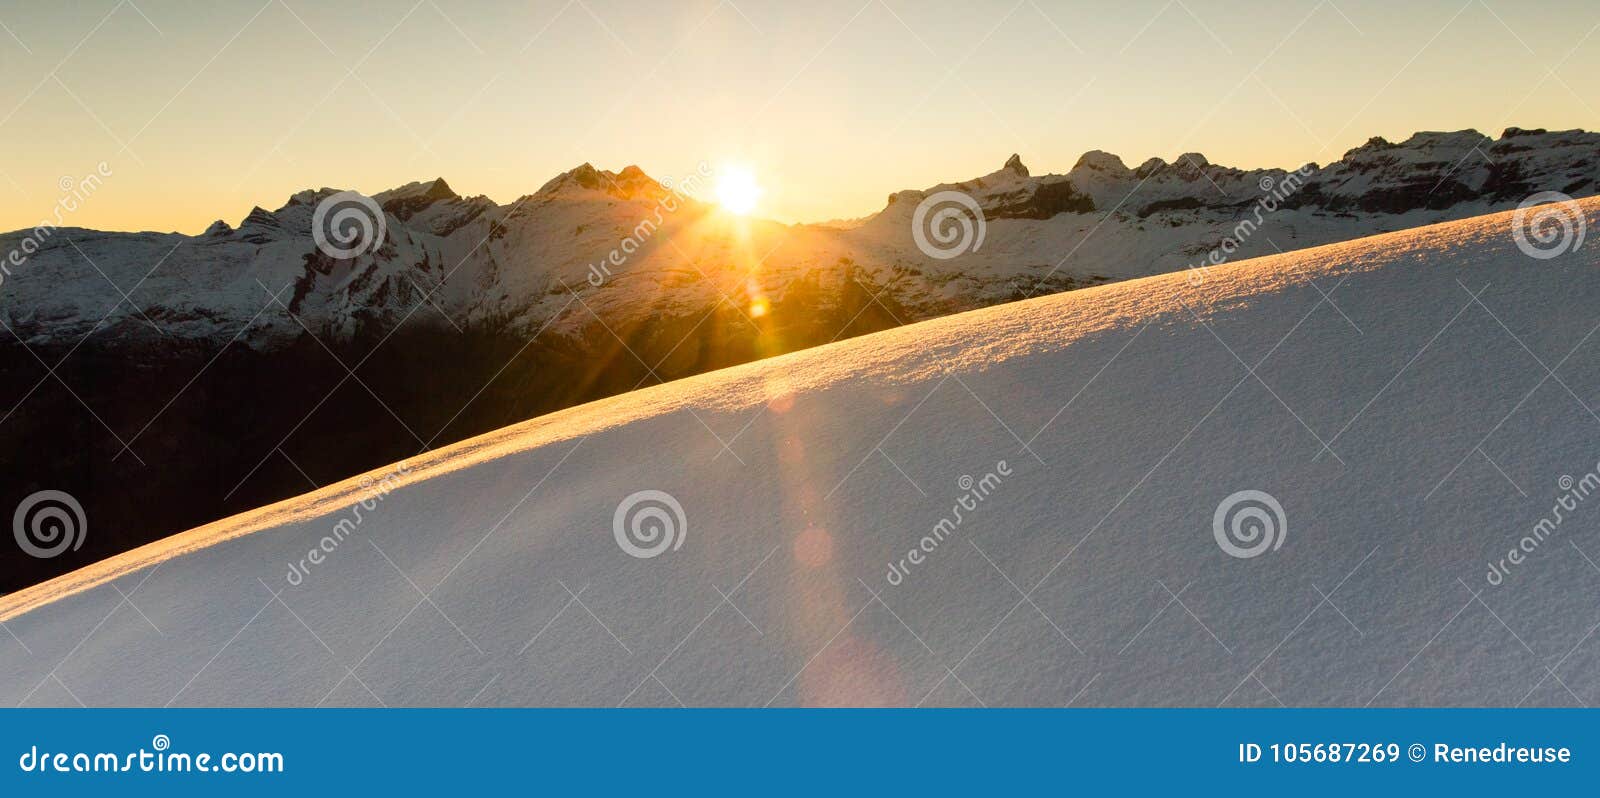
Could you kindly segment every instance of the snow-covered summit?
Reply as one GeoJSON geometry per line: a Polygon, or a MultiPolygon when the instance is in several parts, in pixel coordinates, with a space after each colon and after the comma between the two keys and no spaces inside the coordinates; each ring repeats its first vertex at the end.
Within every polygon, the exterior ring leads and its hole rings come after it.
{"type": "Polygon", "coordinates": [[[574,192],[591,192],[622,200],[658,200],[667,195],[669,190],[646,174],[636,165],[627,166],[619,172],[597,169],[587,162],[552,179],[539,189],[535,196],[539,198],[552,198],[570,195],[574,192]]]}
{"type": "Polygon", "coordinates": [[[459,195],[452,190],[442,177],[431,180],[415,181],[374,195],[373,199],[382,204],[394,202],[415,202],[421,206],[445,199],[458,199],[459,195]]]}

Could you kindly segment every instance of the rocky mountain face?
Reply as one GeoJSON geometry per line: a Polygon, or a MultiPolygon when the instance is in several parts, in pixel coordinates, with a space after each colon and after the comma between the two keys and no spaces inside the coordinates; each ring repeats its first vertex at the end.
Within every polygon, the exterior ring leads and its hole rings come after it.
{"type": "MultiPolygon", "coordinates": [[[[1508,128],[1498,141],[1471,130],[1450,133],[1422,132],[1397,145],[1376,136],[1324,168],[1310,163],[1297,170],[1296,188],[1280,203],[1285,208],[1338,213],[1394,214],[1451,208],[1462,203],[1515,203],[1538,191],[1558,191],[1576,197],[1596,192],[1600,134],[1574,130],[1554,132],[1508,128]]],[[[1142,219],[1167,211],[1248,207],[1293,173],[1287,169],[1241,170],[1210,163],[1202,153],[1185,153],[1170,163],[1154,157],[1131,169],[1116,154],[1094,151],[1084,154],[1068,174],[1032,177],[1016,155],[999,171],[974,180],[890,195],[890,207],[943,190],[958,190],[979,198],[988,218],[1050,219],[1062,213],[1122,212],[1142,219]]]]}
{"type": "Polygon", "coordinates": [[[458,194],[441,178],[373,194],[367,239],[328,209],[343,193],[327,188],[297,193],[276,210],[254,209],[234,227],[221,219],[200,235],[103,232],[70,228],[0,234],[0,252],[19,252],[0,285],[0,449],[11,454],[0,474],[0,508],[42,489],[66,490],[84,504],[92,528],[83,549],[49,560],[9,558],[0,586],[7,591],[162,536],[524,418],[637,387],[936,316],[1075,287],[1316,245],[1509,208],[1540,190],[1582,196],[1600,193],[1600,133],[1510,130],[1495,140],[1472,131],[1418,134],[1396,145],[1376,138],[1325,167],[1243,170],[1216,165],[1194,152],[1129,168],[1114,154],[1090,151],[1067,174],[1034,176],[1015,155],[998,171],[968,181],[893,193],[880,213],[848,223],[800,226],[732,217],[696,199],[715,176],[694,173],[668,186],[632,166],[614,173],[583,164],[508,204],[458,194]],[[371,245],[340,251],[340,231],[371,245]]]}

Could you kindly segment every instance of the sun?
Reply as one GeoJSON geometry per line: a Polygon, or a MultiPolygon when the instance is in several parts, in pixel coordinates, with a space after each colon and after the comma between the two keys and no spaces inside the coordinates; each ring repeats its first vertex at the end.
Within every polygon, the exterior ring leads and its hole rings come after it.
{"type": "Polygon", "coordinates": [[[722,170],[717,182],[715,192],[718,203],[729,212],[741,216],[749,214],[755,207],[763,191],[750,170],[740,167],[731,167],[722,170]]]}

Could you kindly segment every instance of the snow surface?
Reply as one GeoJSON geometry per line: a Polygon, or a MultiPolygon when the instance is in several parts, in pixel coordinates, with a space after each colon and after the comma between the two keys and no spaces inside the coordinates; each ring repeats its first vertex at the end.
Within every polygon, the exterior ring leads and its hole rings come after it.
{"type": "MultiPolygon", "coordinates": [[[[1599,250],[1592,242],[1548,261],[1522,255],[1507,212],[1217,267],[1196,286],[1180,272],[969,312],[688,379],[555,413],[309,494],[166,539],[0,600],[0,700],[23,705],[400,705],[1009,704],[1042,705],[1570,705],[1600,702],[1600,499],[1589,498],[1495,586],[1487,570],[1552,510],[1566,477],[1581,481],[1600,461],[1599,250]],[[1218,503],[1242,489],[1271,493],[1287,516],[1281,547],[1244,560],[1226,555],[1212,533],[1218,503]],[[613,511],[639,490],[667,491],[686,514],[682,547],[645,560],[627,555],[613,537],[613,511]],[[962,475],[981,478],[1005,461],[1009,474],[896,586],[887,572],[966,495],[962,475]],[[360,524],[295,586],[286,574],[365,498],[360,524]],[[382,496],[371,485],[388,474],[396,487],[382,496]]],[[[1583,202],[1588,230],[1600,228],[1600,199],[1583,202]]]]}

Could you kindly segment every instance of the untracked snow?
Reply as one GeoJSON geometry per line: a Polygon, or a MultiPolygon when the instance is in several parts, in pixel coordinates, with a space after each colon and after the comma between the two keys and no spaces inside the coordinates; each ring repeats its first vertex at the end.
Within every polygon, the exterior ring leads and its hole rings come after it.
{"type": "MultiPolygon", "coordinates": [[[[1162,275],[974,311],[667,384],[550,415],[168,539],[0,600],[0,700],[23,705],[695,705],[942,704],[1103,705],[1574,705],[1600,702],[1600,496],[1577,500],[1545,537],[1493,582],[1488,571],[1595,472],[1600,458],[1600,248],[1592,241],[1547,261],[1522,254],[1506,212],[1227,265],[1203,273],[1162,275]],[[682,545],[651,558],[630,557],[614,536],[613,514],[632,494],[667,492],[683,508],[682,545]],[[1269,493],[1284,509],[1281,545],[1245,559],[1226,554],[1212,528],[1218,506],[1242,490],[1269,493]]],[[[1582,203],[1590,233],[1600,226],[1600,199],[1582,203]]]]}

